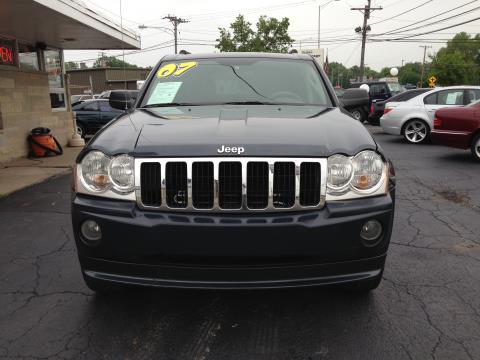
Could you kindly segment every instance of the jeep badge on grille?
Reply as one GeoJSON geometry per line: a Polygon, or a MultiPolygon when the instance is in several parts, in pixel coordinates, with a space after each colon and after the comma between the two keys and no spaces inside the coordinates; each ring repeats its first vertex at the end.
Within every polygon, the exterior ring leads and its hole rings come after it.
{"type": "Polygon", "coordinates": [[[245,151],[244,147],[239,147],[235,146],[231,147],[223,145],[219,149],[218,147],[217,152],[220,153],[235,154],[240,155],[245,152],[245,151]]]}

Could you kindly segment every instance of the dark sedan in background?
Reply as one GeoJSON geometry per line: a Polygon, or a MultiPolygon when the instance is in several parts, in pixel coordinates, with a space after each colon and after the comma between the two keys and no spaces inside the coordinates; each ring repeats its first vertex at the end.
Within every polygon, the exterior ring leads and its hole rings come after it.
{"type": "Polygon", "coordinates": [[[72,110],[76,113],[77,133],[83,137],[87,135],[93,135],[115,117],[123,113],[123,111],[112,108],[109,104],[109,99],[98,99],[96,100],[88,100],[73,106],[72,110]]]}
{"type": "Polygon", "coordinates": [[[464,107],[444,108],[436,111],[434,121],[434,129],[431,133],[432,142],[461,149],[470,149],[474,159],[480,162],[480,100],[464,107]]]}
{"type": "Polygon", "coordinates": [[[421,94],[431,90],[430,88],[420,88],[406,91],[396,95],[386,100],[373,100],[370,109],[370,113],[368,117],[368,122],[373,125],[380,125],[380,119],[384,113],[386,103],[391,102],[404,102],[409,100],[421,94]]]}

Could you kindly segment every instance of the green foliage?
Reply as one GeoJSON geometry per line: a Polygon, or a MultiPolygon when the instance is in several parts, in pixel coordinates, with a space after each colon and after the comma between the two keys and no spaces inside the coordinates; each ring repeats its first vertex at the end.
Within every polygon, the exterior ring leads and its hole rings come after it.
{"type": "Polygon", "coordinates": [[[71,70],[75,70],[79,68],[78,64],[75,62],[71,61],[67,61],[66,63],[65,61],[65,70],[67,71],[71,70]]]}
{"type": "MultiPolygon", "coordinates": [[[[350,88],[350,80],[357,81],[355,80],[359,77],[360,71],[359,67],[355,65],[350,68],[346,68],[343,64],[335,62],[329,63],[329,71],[328,75],[332,84],[335,86],[339,85],[343,88],[350,88]]],[[[365,76],[370,79],[375,79],[379,77],[379,73],[372,69],[365,67],[365,76]]]]}
{"type": "MultiPolygon", "coordinates": [[[[422,64],[419,61],[414,63],[407,63],[399,69],[399,82],[402,84],[408,84],[419,85],[420,81],[422,64]]],[[[423,81],[423,87],[428,87],[428,72],[426,69],[423,81]]]]}
{"type": "Polygon", "coordinates": [[[243,15],[239,15],[230,26],[231,31],[224,28],[219,28],[219,37],[216,41],[218,42],[216,46],[221,52],[287,52],[294,41],[288,34],[288,28],[290,24],[288,17],[281,20],[274,18],[267,18],[265,15],[260,17],[256,25],[256,31],[253,30],[250,22],[246,21],[243,15]]]}
{"type": "Polygon", "coordinates": [[[94,68],[103,67],[114,67],[123,68],[124,66],[127,68],[137,68],[137,65],[131,64],[122,60],[119,59],[113,56],[102,56],[98,58],[97,59],[93,66],[94,68]]]}
{"type": "Polygon", "coordinates": [[[435,56],[431,57],[432,61],[428,75],[435,75],[438,79],[438,84],[443,86],[456,85],[476,85],[480,84],[480,33],[473,37],[464,32],[456,34],[454,38],[448,41],[447,46],[440,49],[435,56]]]}

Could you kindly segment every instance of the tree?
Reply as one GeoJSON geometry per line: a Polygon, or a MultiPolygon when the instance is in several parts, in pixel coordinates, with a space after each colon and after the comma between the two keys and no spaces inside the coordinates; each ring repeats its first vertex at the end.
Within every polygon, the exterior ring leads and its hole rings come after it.
{"type": "MultiPolygon", "coordinates": [[[[399,69],[399,73],[398,77],[401,84],[411,84],[415,85],[419,84],[421,75],[421,70],[422,64],[419,62],[415,62],[413,63],[407,63],[399,69]]],[[[428,71],[425,71],[423,82],[424,86],[429,83],[427,80],[428,76],[427,75],[428,71]]],[[[425,67],[428,69],[428,66],[425,67]]]]}
{"type": "Polygon", "coordinates": [[[75,70],[79,68],[78,64],[75,62],[71,61],[67,61],[66,63],[65,61],[65,70],[67,71],[71,70],[75,70]]]}
{"type": "Polygon", "coordinates": [[[103,67],[113,67],[124,68],[122,67],[131,68],[137,68],[137,65],[131,64],[122,60],[119,59],[113,56],[100,56],[95,62],[93,66],[94,68],[103,67]]]}
{"type": "Polygon", "coordinates": [[[435,75],[438,79],[438,83],[445,86],[452,85],[478,85],[480,82],[480,33],[473,37],[463,31],[455,35],[452,39],[447,42],[447,46],[440,49],[435,56],[431,57],[432,61],[430,68],[430,74],[435,75]]]}
{"type": "Polygon", "coordinates": [[[281,20],[274,18],[267,18],[265,15],[260,17],[256,25],[256,31],[253,30],[250,22],[246,21],[243,15],[239,15],[230,26],[231,31],[224,28],[219,28],[219,36],[216,47],[222,52],[287,52],[294,41],[288,34],[289,21],[288,17],[281,20]]]}

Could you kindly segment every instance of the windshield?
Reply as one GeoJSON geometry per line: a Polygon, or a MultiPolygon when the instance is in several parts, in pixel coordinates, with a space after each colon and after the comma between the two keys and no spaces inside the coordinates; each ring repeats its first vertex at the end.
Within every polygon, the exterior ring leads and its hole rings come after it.
{"type": "Polygon", "coordinates": [[[398,83],[387,83],[387,84],[389,88],[391,93],[394,94],[400,93],[404,91],[403,87],[398,83]]]}
{"type": "Polygon", "coordinates": [[[312,61],[281,59],[249,58],[219,58],[190,61],[175,61],[162,63],[154,78],[150,83],[142,103],[142,107],[194,105],[214,105],[231,104],[260,105],[267,104],[332,106],[331,102],[319,73],[312,61]]]}

